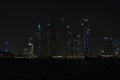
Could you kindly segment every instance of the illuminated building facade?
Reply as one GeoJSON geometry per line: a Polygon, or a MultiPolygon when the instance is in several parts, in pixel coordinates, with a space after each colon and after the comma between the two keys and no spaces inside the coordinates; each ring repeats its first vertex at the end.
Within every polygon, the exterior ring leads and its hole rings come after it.
{"type": "MultiPolygon", "coordinates": [[[[82,44],[81,35],[74,36],[74,34],[71,29],[71,26],[66,22],[65,18],[63,18],[59,21],[53,20],[54,21],[50,22],[46,25],[41,28],[40,24],[39,23],[38,28],[35,35],[34,46],[34,53],[35,53],[37,57],[45,57],[58,56],[62,56],[66,57],[71,56],[78,56],[83,55],[82,52],[82,44]]],[[[88,43],[87,43],[86,44],[88,49],[88,43]]],[[[87,36],[85,39],[88,39],[87,36]]],[[[86,34],[84,35],[87,35],[87,31],[86,34]]],[[[89,40],[86,40],[86,42],[88,41],[89,40]]],[[[85,50],[87,50],[86,48],[85,50]]]]}
{"type": "MultiPolygon", "coordinates": [[[[53,32],[54,28],[53,30],[53,26],[49,21],[46,26],[45,24],[45,27],[43,29],[44,33],[43,31],[43,43],[42,41],[44,48],[43,50],[45,51],[43,53],[47,56],[45,57],[49,57],[53,55],[53,53],[55,53],[53,48],[55,48],[54,43],[53,34],[54,30],[53,32]]],[[[54,33],[54,34],[55,34],[56,33],[54,33]]]]}
{"type": "Polygon", "coordinates": [[[58,54],[66,57],[70,55],[73,55],[73,50],[72,46],[73,38],[73,34],[71,30],[71,26],[67,24],[67,23],[64,18],[62,18],[58,25],[57,24],[55,31],[56,29],[56,46],[57,44],[56,52],[57,54],[55,55],[59,55],[58,54]]]}
{"type": "Polygon", "coordinates": [[[81,22],[81,34],[80,32],[81,36],[81,40],[82,46],[82,51],[84,56],[90,56],[91,55],[90,52],[90,39],[89,41],[90,35],[90,29],[88,23],[88,19],[82,19],[81,22]]]}
{"type": "Polygon", "coordinates": [[[26,58],[31,58],[35,57],[36,54],[34,52],[34,44],[32,36],[31,38],[29,38],[28,44],[27,48],[24,49],[24,55],[22,55],[26,58]]]}
{"type": "Polygon", "coordinates": [[[42,44],[43,38],[42,39],[43,35],[42,37],[43,31],[41,27],[40,22],[37,26],[37,29],[35,33],[34,40],[34,52],[37,57],[43,57],[44,56],[43,51],[44,51],[43,48],[43,42],[42,44]]]}
{"type": "Polygon", "coordinates": [[[103,46],[103,51],[105,51],[101,54],[104,55],[115,55],[116,47],[116,45],[114,43],[112,38],[108,36],[106,37],[104,37],[103,46]]]}
{"type": "Polygon", "coordinates": [[[82,56],[81,48],[81,44],[80,35],[78,35],[74,37],[73,42],[73,55],[71,56],[77,56],[78,57],[82,56]]]}
{"type": "Polygon", "coordinates": [[[34,51],[37,57],[49,57],[55,54],[56,52],[56,39],[55,41],[56,35],[55,37],[56,34],[54,28],[54,26],[49,22],[48,24],[41,28],[40,24],[38,24],[38,28],[35,35],[34,44],[34,51]]]}

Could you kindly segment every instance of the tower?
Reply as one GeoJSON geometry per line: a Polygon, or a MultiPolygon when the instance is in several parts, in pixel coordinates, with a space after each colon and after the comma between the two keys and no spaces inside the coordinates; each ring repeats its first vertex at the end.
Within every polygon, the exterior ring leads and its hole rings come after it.
{"type": "Polygon", "coordinates": [[[73,34],[71,30],[71,26],[70,25],[66,25],[65,30],[66,28],[65,33],[65,49],[66,55],[73,56],[73,34]]]}
{"type": "Polygon", "coordinates": [[[44,33],[43,31],[44,38],[43,36],[44,41],[43,39],[44,51],[44,53],[46,57],[51,57],[52,56],[54,52],[52,51],[54,44],[53,46],[52,41],[53,41],[52,34],[53,36],[52,31],[53,28],[50,22],[48,22],[47,25],[45,25],[43,29],[44,33]]]}
{"type": "Polygon", "coordinates": [[[78,33],[75,37],[74,35],[73,44],[73,55],[79,57],[77,56],[82,56],[81,51],[80,53],[81,49],[81,42],[80,35],[78,33]]]}
{"type": "Polygon", "coordinates": [[[55,38],[56,50],[56,54],[54,55],[60,56],[64,56],[65,57],[74,55],[73,54],[73,45],[72,47],[73,43],[72,45],[73,39],[73,33],[72,32],[71,27],[66,21],[64,17],[63,16],[60,20],[60,22],[59,20],[57,24],[57,21],[54,30],[55,28],[55,38]]]}
{"type": "Polygon", "coordinates": [[[69,32],[68,32],[70,28],[70,26],[66,24],[65,18],[63,16],[60,20],[60,22],[59,20],[57,24],[56,22],[55,33],[56,31],[56,42],[55,40],[56,44],[56,48],[57,46],[56,51],[56,55],[61,56],[67,56],[68,55],[67,50],[68,52],[67,48],[68,50],[68,45],[70,45],[66,43],[70,43],[68,41],[68,36],[69,32]]]}
{"type": "Polygon", "coordinates": [[[34,39],[30,38],[29,41],[28,45],[30,46],[30,53],[32,58],[34,55],[34,49],[33,45],[34,47],[33,40],[34,39]]]}
{"type": "Polygon", "coordinates": [[[66,28],[67,24],[66,26],[65,21],[64,17],[57,23],[56,23],[55,27],[56,25],[55,29],[56,35],[55,34],[56,38],[55,40],[56,44],[56,54],[55,55],[65,56],[66,54],[66,28]]]}
{"type": "Polygon", "coordinates": [[[82,48],[83,52],[83,55],[86,56],[90,56],[90,45],[89,41],[91,40],[89,40],[90,34],[90,29],[88,25],[88,19],[82,19],[81,26],[81,30],[82,42],[82,46],[83,50],[82,48]]]}
{"type": "Polygon", "coordinates": [[[36,32],[35,32],[34,45],[34,53],[35,53],[37,57],[41,57],[42,55],[42,31],[40,23],[38,23],[36,32]]]}

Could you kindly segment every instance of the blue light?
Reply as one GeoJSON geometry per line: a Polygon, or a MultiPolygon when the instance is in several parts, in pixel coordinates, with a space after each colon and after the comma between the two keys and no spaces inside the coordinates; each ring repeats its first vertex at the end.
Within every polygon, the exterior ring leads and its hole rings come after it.
{"type": "Polygon", "coordinates": [[[8,52],[7,48],[6,50],[5,48],[4,52],[8,52]]]}
{"type": "Polygon", "coordinates": [[[41,27],[39,23],[38,25],[38,29],[41,29],[41,27]]]}

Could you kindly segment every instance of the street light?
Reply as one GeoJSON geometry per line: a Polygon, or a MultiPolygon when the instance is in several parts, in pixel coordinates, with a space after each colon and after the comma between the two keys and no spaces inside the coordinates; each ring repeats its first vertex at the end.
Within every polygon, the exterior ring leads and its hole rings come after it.
{"type": "Polygon", "coordinates": [[[34,44],[30,43],[27,45],[31,46],[31,53],[33,57],[33,45],[34,44]]]}

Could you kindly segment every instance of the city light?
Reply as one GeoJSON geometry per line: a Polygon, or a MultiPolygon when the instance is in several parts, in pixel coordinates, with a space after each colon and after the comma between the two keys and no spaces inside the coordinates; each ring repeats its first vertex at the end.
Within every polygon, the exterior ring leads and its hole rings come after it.
{"type": "MultiPolygon", "coordinates": [[[[46,26],[44,24],[42,29],[40,23],[37,26],[37,30],[35,32],[34,36],[30,37],[28,41],[28,45],[23,49],[24,53],[20,55],[14,55],[16,59],[17,58],[29,58],[27,59],[34,58],[40,58],[44,57],[48,58],[52,57],[50,58],[67,59],[76,59],[81,58],[92,57],[96,56],[96,57],[100,56],[104,57],[119,56],[120,52],[120,47],[118,43],[115,43],[114,39],[110,36],[109,35],[105,35],[105,37],[103,37],[102,42],[101,44],[97,43],[96,45],[102,45],[98,47],[92,47],[96,49],[92,50],[91,47],[91,46],[94,41],[92,42],[91,28],[89,27],[89,23],[88,19],[81,19],[80,25],[79,34],[76,34],[73,30],[71,25],[67,23],[66,24],[67,20],[65,22],[65,18],[63,17],[59,23],[54,23],[54,24],[51,25],[51,22],[47,23],[47,26],[46,26]],[[46,27],[49,26],[52,26],[50,27],[46,27]],[[55,25],[57,24],[57,26],[55,25]]],[[[8,54],[9,54],[8,45],[8,41],[6,41],[5,46],[5,48],[3,52],[1,52],[2,56],[7,53],[8,54]]]]}

